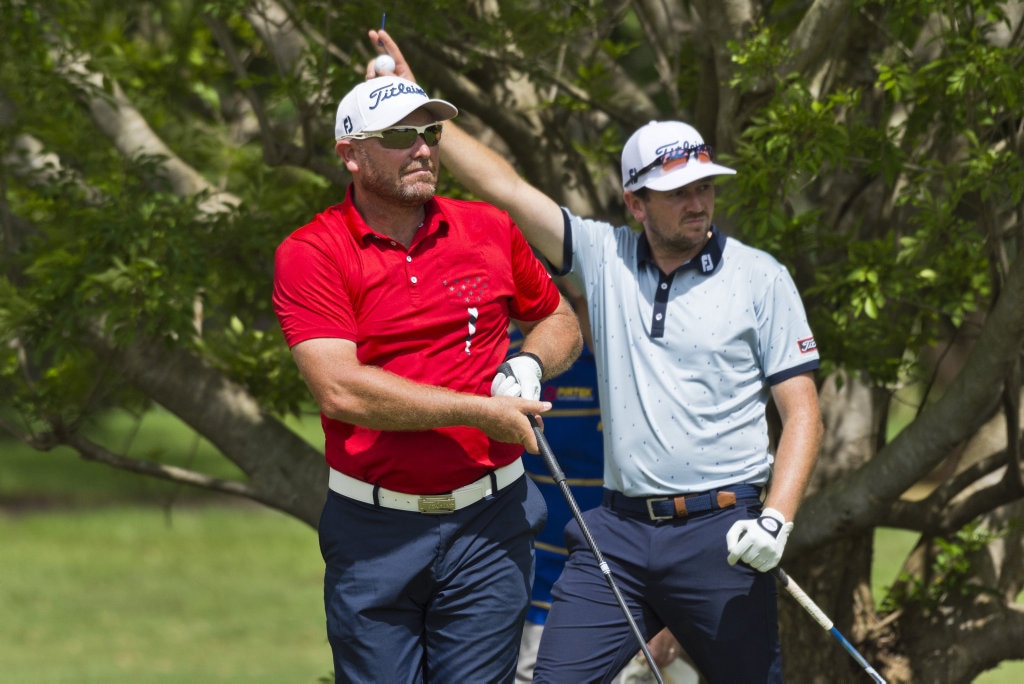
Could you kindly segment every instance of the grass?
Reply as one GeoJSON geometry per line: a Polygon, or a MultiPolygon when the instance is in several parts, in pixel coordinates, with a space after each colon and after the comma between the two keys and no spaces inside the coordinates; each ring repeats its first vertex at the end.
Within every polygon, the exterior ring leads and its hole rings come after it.
{"type": "Polygon", "coordinates": [[[313,529],[290,518],[256,506],[191,508],[166,512],[159,509],[118,506],[84,512],[41,512],[0,516],[5,561],[0,590],[0,655],[5,683],[232,682],[315,682],[331,670],[330,650],[324,634],[321,584],[322,566],[313,529]]]}
{"type": "Polygon", "coordinates": [[[872,581],[872,592],[876,607],[880,605],[885,595],[887,587],[891,585],[896,581],[903,561],[916,543],[919,535],[916,533],[898,529],[886,528],[877,528],[875,535],[875,542],[873,558],[872,581]]]}
{"type": "MultiPolygon", "coordinates": [[[[82,461],[68,449],[39,453],[0,437],[0,534],[3,562],[0,566],[0,677],[5,684],[82,684],[234,682],[316,682],[333,669],[324,631],[321,591],[322,567],[315,531],[294,519],[262,507],[82,461]]],[[[234,467],[164,411],[151,411],[140,419],[112,413],[94,426],[97,434],[115,437],[121,444],[105,442],[134,456],[191,467],[222,476],[238,477],[234,467]]],[[[900,563],[917,538],[913,533],[880,528],[877,532],[873,591],[877,602],[898,574],[900,563]]],[[[1024,680],[1024,661],[1011,661],[977,678],[974,684],[1016,684],[1024,680]]],[[[315,445],[321,438],[317,420],[297,421],[293,427],[315,445]]]]}
{"type": "MultiPolygon", "coordinates": [[[[33,684],[151,682],[315,682],[333,669],[323,625],[322,568],[315,530],[289,516],[240,500],[121,471],[82,460],[68,448],[39,453],[11,440],[0,438],[0,556],[0,682],[33,684]]],[[[236,468],[164,410],[154,410],[139,418],[120,412],[107,415],[89,430],[98,441],[135,457],[192,468],[221,477],[242,477],[236,468]]],[[[322,439],[316,417],[292,425],[315,444],[322,439]]]]}

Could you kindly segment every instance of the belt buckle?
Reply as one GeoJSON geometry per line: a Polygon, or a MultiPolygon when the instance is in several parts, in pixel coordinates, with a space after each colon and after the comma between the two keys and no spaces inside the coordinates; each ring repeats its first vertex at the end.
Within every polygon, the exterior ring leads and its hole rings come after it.
{"type": "Polygon", "coordinates": [[[446,514],[454,512],[456,509],[455,497],[451,494],[441,494],[439,495],[422,495],[418,497],[418,509],[420,513],[431,514],[446,514]]]}
{"type": "Polygon", "coordinates": [[[656,515],[651,504],[664,501],[669,501],[670,497],[657,497],[655,498],[649,498],[645,500],[649,516],[652,521],[663,520],[669,520],[674,518],[674,515],[656,515]]]}

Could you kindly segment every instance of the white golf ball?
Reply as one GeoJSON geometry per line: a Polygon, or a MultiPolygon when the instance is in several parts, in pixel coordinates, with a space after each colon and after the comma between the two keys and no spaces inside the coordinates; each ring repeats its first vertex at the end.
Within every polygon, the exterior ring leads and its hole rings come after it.
{"type": "Polygon", "coordinates": [[[379,75],[388,72],[394,72],[396,65],[395,61],[389,54],[380,54],[374,61],[374,70],[379,75]]]}

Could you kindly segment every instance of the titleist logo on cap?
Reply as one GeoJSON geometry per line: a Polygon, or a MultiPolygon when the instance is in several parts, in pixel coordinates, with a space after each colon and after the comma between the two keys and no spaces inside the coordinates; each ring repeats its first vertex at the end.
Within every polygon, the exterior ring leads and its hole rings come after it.
{"type": "Polygon", "coordinates": [[[655,150],[655,157],[660,157],[671,151],[678,149],[686,149],[690,147],[689,143],[680,144],[677,140],[672,142],[660,145],[655,150]]]}
{"type": "Polygon", "coordinates": [[[414,84],[399,83],[381,87],[371,91],[367,95],[370,101],[368,109],[372,110],[375,109],[383,102],[394,97],[410,94],[427,97],[426,91],[414,84]]]}

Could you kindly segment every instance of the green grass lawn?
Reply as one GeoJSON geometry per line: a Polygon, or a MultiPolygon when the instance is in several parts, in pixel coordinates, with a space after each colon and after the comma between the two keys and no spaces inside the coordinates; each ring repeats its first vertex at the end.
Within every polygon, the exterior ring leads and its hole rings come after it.
{"type": "MultiPolygon", "coordinates": [[[[40,453],[0,436],[0,682],[6,684],[182,682],[315,682],[333,670],[324,628],[322,600],[322,566],[315,530],[292,518],[251,503],[86,462],[66,448],[40,453]]],[[[221,477],[242,477],[238,470],[168,413],[154,409],[140,419],[120,412],[107,415],[90,429],[101,442],[135,457],[192,468],[221,477]]],[[[317,419],[312,417],[293,426],[312,442],[322,441],[317,419]]]]}
{"type": "Polygon", "coordinates": [[[322,566],[313,529],[290,518],[256,506],[186,508],[170,510],[117,506],[98,510],[1,515],[0,528],[4,557],[0,593],[0,680],[6,683],[231,682],[315,682],[333,669],[324,631],[321,582],[322,566]]]}

